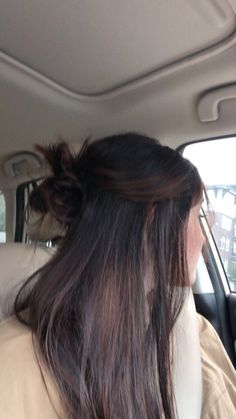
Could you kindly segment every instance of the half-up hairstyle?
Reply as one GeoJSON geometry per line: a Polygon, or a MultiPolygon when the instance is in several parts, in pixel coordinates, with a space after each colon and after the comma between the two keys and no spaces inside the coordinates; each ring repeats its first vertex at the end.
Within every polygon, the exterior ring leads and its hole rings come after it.
{"type": "Polygon", "coordinates": [[[58,388],[66,417],[72,419],[156,419],[161,418],[172,419],[176,417],[171,370],[171,331],[183,304],[189,281],[186,257],[186,225],[190,209],[200,200],[202,193],[202,182],[195,167],[175,151],[161,145],[153,139],[134,133],[128,133],[107,138],[90,143],[86,142],[78,155],[72,154],[65,142],[46,148],[38,148],[49,164],[52,173],[33,192],[30,198],[30,208],[43,214],[49,212],[67,228],[67,232],[55,256],[40,272],[39,278],[32,288],[23,287],[16,300],[15,309],[20,321],[26,321],[19,312],[28,307],[27,321],[35,337],[35,347],[41,361],[49,370],[58,388]]]}

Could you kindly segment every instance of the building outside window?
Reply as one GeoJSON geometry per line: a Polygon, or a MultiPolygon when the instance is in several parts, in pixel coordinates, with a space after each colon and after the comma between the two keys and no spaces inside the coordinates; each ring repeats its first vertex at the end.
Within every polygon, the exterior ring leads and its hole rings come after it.
{"type": "Polygon", "coordinates": [[[220,248],[221,250],[225,250],[226,242],[226,240],[224,236],[222,236],[220,240],[220,248]]]}
{"type": "Polygon", "coordinates": [[[233,254],[236,255],[236,242],[234,242],[233,245],[233,254]]]}
{"type": "Polygon", "coordinates": [[[227,238],[225,244],[225,250],[228,252],[230,249],[230,239],[227,238]]]}
{"type": "Polygon", "coordinates": [[[221,225],[222,229],[229,231],[231,231],[232,223],[232,219],[224,215],[222,215],[222,223],[221,225]]]}

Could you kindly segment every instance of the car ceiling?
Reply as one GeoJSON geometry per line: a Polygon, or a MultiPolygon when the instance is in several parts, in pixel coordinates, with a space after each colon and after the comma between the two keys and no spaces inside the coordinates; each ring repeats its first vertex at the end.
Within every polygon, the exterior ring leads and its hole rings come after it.
{"type": "Polygon", "coordinates": [[[223,135],[230,135],[236,132],[236,95],[230,93],[220,101],[218,118],[209,120],[200,117],[199,105],[204,95],[226,87],[234,90],[236,86],[236,0],[119,0],[80,1],[72,0],[43,0],[36,2],[28,0],[1,0],[0,9],[0,180],[2,186],[7,180],[3,172],[3,162],[13,154],[22,151],[32,151],[35,143],[48,143],[62,137],[73,143],[79,144],[87,137],[95,138],[114,133],[128,131],[141,131],[160,139],[164,143],[176,146],[187,141],[223,135]]]}

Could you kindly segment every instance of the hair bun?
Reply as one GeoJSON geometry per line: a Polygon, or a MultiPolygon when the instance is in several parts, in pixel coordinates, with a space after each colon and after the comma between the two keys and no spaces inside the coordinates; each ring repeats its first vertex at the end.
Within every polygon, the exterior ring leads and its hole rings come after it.
{"type": "Polygon", "coordinates": [[[68,225],[78,213],[81,207],[83,195],[79,182],[67,177],[50,177],[46,179],[38,186],[34,189],[30,196],[29,203],[31,209],[38,212],[45,214],[49,212],[58,221],[68,225]]]}
{"type": "Polygon", "coordinates": [[[71,152],[67,144],[63,142],[61,142],[55,145],[47,147],[37,146],[37,150],[42,154],[49,165],[52,175],[41,182],[32,192],[29,199],[29,205],[32,210],[44,214],[50,213],[58,221],[66,225],[70,224],[72,220],[80,211],[83,198],[83,188],[77,176],[77,170],[76,158],[71,152]]]}

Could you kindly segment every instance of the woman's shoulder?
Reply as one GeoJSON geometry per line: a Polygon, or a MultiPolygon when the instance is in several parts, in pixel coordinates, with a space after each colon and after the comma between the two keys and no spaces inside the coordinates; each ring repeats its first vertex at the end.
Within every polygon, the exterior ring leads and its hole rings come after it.
{"type": "Polygon", "coordinates": [[[233,373],[234,380],[236,376],[234,368],[228,356],[220,338],[218,334],[215,329],[209,321],[202,316],[198,314],[197,316],[198,320],[200,341],[200,344],[203,358],[208,360],[209,362],[212,361],[223,367],[224,365],[224,369],[233,373]]]}
{"type": "Polygon", "coordinates": [[[12,365],[13,359],[15,365],[18,358],[20,361],[20,366],[23,367],[24,360],[28,362],[32,358],[29,358],[30,354],[32,356],[34,351],[33,350],[32,333],[30,329],[25,325],[19,322],[15,316],[13,316],[8,319],[1,322],[0,325],[0,363],[2,367],[7,364],[12,365]],[[14,356],[14,358],[11,357],[14,356]]]}
{"type": "Polygon", "coordinates": [[[218,339],[218,337],[217,333],[211,323],[204,317],[198,313],[197,312],[197,317],[199,328],[200,333],[202,334],[206,333],[207,334],[211,333],[212,335],[218,339]]]}
{"type": "Polygon", "coordinates": [[[0,341],[1,349],[4,345],[4,344],[12,342],[12,340],[28,336],[32,333],[29,327],[19,321],[16,317],[17,316],[12,316],[7,319],[0,322],[0,341]]]}
{"type": "Polygon", "coordinates": [[[20,419],[26,419],[34,417],[36,419],[51,419],[58,418],[56,411],[54,401],[58,405],[58,398],[50,378],[40,366],[34,347],[32,332],[28,327],[21,323],[14,316],[0,323],[0,403],[1,407],[0,412],[0,419],[6,419],[16,417],[20,419]]]}
{"type": "Polygon", "coordinates": [[[227,377],[227,381],[233,384],[235,391],[236,395],[236,373],[234,368],[222,343],[220,338],[211,323],[202,316],[198,315],[200,344],[202,360],[203,365],[207,366],[210,370],[214,371],[217,370],[220,376],[227,377]]]}
{"type": "Polygon", "coordinates": [[[217,333],[212,325],[202,316],[198,315],[199,332],[201,352],[203,384],[203,393],[202,418],[206,419],[210,418],[223,417],[226,419],[230,419],[236,415],[236,373],[217,333]]]}
{"type": "Polygon", "coordinates": [[[34,349],[33,342],[33,338],[31,329],[24,324],[18,321],[18,320],[14,315],[8,319],[1,322],[0,325],[0,356],[1,376],[3,371],[7,369],[9,371],[14,369],[15,373],[22,370],[27,371],[34,371],[39,369],[34,349]]]}

